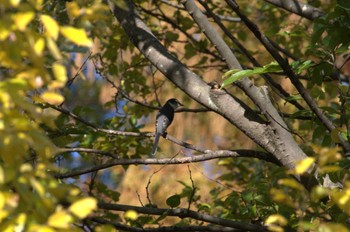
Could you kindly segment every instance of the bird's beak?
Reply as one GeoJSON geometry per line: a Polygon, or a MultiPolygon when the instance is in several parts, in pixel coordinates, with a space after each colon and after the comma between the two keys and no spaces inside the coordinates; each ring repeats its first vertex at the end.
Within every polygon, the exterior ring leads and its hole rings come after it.
{"type": "Polygon", "coordinates": [[[178,100],[178,104],[181,106],[185,106],[180,102],[178,100]]]}

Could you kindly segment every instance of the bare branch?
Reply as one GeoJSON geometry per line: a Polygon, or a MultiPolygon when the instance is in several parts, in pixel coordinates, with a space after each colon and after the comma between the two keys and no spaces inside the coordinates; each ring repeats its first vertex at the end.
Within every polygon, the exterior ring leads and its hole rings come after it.
{"type": "Polygon", "coordinates": [[[127,165],[177,165],[181,164],[202,162],[204,161],[222,158],[248,157],[261,159],[275,164],[280,165],[279,161],[273,156],[271,154],[259,151],[249,150],[222,150],[216,151],[206,150],[205,154],[190,157],[172,158],[164,158],[156,159],[158,158],[135,159],[114,159],[110,160],[103,164],[92,166],[94,167],[83,168],[79,168],[70,172],[54,174],[55,177],[61,179],[77,176],[96,171],[109,168],[114,166],[127,165]]]}

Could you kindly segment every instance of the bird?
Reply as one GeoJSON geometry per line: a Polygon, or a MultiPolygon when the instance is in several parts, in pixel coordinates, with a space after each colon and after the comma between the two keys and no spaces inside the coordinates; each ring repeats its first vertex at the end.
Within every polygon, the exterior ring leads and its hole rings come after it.
{"type": "Polygon", "coordinates": [[[167,129],[173,121],[175,109],[176,109],[181,106],[183,106],[177,99],[173,98],[171,98],[164,104],[158,112],[156,117],[155,130],[155,138],[152,150],[152,155],[153,157],[156,153],[158,147],[158,143],[161,135],[165,138],[165,137],[167,133],[166,132],[167,129]]]}

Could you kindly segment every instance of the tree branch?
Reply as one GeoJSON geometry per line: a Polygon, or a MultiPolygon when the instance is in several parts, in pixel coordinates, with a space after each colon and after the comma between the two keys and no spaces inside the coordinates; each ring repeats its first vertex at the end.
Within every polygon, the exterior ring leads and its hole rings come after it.
{"type": "MultiPolygon", "coordinates": [[[[225,26],[220,20],[211,10],[208,6],[205,1],[201,0],[199,0],[200,4],[205,8],[209,15],[213,18],[215,22],[221,29],[230,39],[238,48],[242,54],[246,56],[249,61],[256,67],[262,67],[259,63],[249,52],[239,41],[238,39],[233,36],[233,35],[225,26]]],[[[267,82],[275,91],[279,96],[299,109],[304,109],[304,107],[300,105],[297,101],[293,100],[287,100],[290,96],[279,84],[274,81],[270,75],[266,74],[262,74],[262,75],[267,82]]]]}
{"type": "MultiPolygon", "coordinates": [[[[336,128],[330,120],[326,116],[311,96],[304,87],[298,78],[298,77],[292,69],[287,60],[282,57],[271,43],[270,41],[265,35],[258,27],[258,26],[251,21],[241,12],[237,3],[233,0],[226,0],[227,3],[233,10],[242,20],[245,24],[252,32],[259,41],[263,44],[267,51],[271,54],[281,67],[303,98],[310,108],[316,115],[321,122],[329,132],[336,128]]],[[[350,144],[345,141],[339,133],[338,136],[344,149],[347,151],[350,151],[350,144]]]]}
{"type": "Polygon", "coordinates": [[[123,224],[118,222],[107,220],[103,218],[99,217],[91,217],[87,218],[87,219],[95,222],[101,224],[108,224],[113,225],[116,229],[125,231],[140,232],[160,232],[167,231],[171,232],[175,231],[191,231],[222,232],[233,232],[238,230],[230,227],[214,226],[208,225],[210,226],[190,226],[192,225],[186,226],[161,226],[154,228],[134,227],[126,225],[123,224]]]}
{"type": "Polygon", "coordinates": [[[326,14],[321,10],[310,5],[303,3],[300,2],[296,0],[264,0],[264,1],[274,5],[290,12],[298,15],[307,19],[312,20],[316,19],[326,14]]]}
{"type": "MultiPolygon", "coordinates": [[[[79,168],[69,172],[63,173],[54,174],[55,177],[61,179],[68,178],[85,174],[109,168],[114,166],[127,165],[177,165],[181,164],[202,162],[204,161],[222,158],[226,158],[247,157],[256,158],[270,162],[275,164],[280,165],[279,161],[275,157],[270,154],[263,152],[251,150],[223,150],[215,151],[207,150],[204,154],[190,157],[172,158],[165,158],[157,159],[159,158],[136,159],[114,159],[110,160],[103,164],[92,166],[94,167],[83,168],[81,169],[79,168]]],[[[118,155],[114,155],[114,157],[118,157],[118,155]]]]}
{"type": "Polygon", "coordinates": [[[162,208],[142,207],[126,205],[118,204],[111,204],[102,202],[98,202],[98,209],[121,211],[126,212],[124,211],[133,210],[141,214],[158,215],[162,215],[173,216],[181,218],[190,218],[209,223],[222,226],[234,228],[246,231],[268,231],[264,226],[257,225],[241,222],[220,218],[194,211],[183,208],[178,208],[172,209],[162,208]]]}
{"type": "Polygon", "coordinates": [[[113,1],[109,1],[110,8],[133,43],[150,62],[178,87],[193,99],[208,108],[216,112],[221,115],[245,133],[249,137],[269,152],[274,152],[275,148],[266,134],[266,122],[258,115],[241,101],[223,90],[212,90],[208,84],[201,78],[192,72],[182,63],[168,52],[166,48],[160,43],[145,24],[136,13],[133,3],[129,0],[125,0],[115,5],[113,1]]]}
{"type": "MultiPolygon", "coordinates": [[[[242,89],[247,95],[259,108],[261,112],[268,120],[268,125],[263,136],[269,139],[269,143],[273,146],[273,151],[267,150],[267,151],[272,153],[287,169],[294,169],[297,162],[306,158],[307,157],[295,141],[289,130],[286,130],[288,127],[279,114],[275,107],[271,102],[266,89],[264,86],[257,88],[247,77],[242,79],[235,84],[242,89]]],[[[223,39],[218,35],[217,31],[213,28],[204,14],[199,9],[196,5],[193,0],[186,0],[183,4],[191,16],[221,55],[224,59],[230,69],[236,69],[243,70],[237,59],[223,39]]]]}

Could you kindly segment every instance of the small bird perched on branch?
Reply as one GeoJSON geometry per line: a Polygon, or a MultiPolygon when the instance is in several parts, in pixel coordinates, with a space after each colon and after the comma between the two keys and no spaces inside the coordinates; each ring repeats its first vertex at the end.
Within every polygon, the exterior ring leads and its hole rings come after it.
{"type": "Polygon", "coordinates": [[[184,106],[177,99],[173,98],[167,101],[162,107],[157,114],[156,118],[156,122],[155,129],[156,127],[155,134],[155,138],[151,154],[154,156],[157,150],[158,144],[160,137],[161,136],[165,137],[167,133],[166,132],[167,128],[169,127],[173,120],[174,116],[174,111],[180,106],[184,106]]]}

